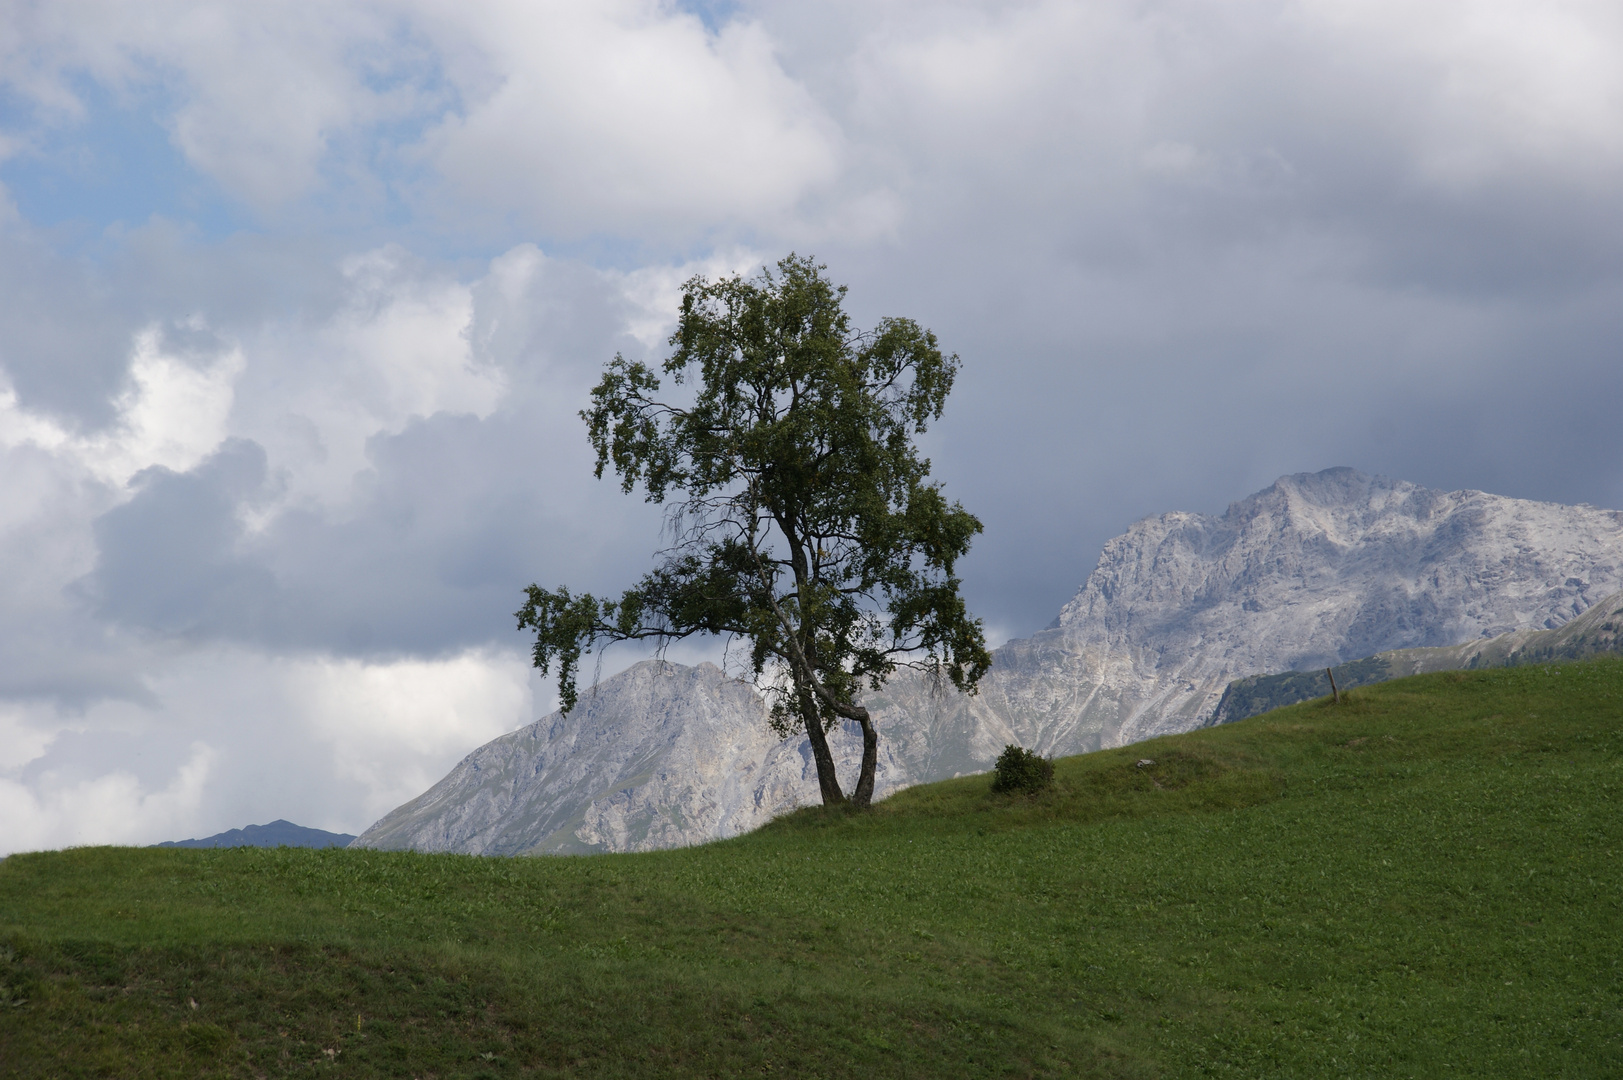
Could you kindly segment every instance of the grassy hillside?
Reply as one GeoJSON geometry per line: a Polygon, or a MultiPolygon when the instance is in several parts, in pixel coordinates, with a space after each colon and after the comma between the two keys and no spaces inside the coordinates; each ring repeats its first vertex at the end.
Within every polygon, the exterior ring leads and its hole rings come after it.
{"type": "Polygon", "coordinates": [[[985,776],[910,789],[861,818],[803,812],[736,841],[659,854],[516,860],[337,850],[78,850],[10,857],[0,869],[0,1076],[1112,1076],[1597,1076],[1623,1073],[1623,664],[1623,660],[1423,676],[1359,690],[1339,708],[1315,701],[1225,727],[1060,761],[1057,790],[1037,799],[989,795],[985,776]]]}

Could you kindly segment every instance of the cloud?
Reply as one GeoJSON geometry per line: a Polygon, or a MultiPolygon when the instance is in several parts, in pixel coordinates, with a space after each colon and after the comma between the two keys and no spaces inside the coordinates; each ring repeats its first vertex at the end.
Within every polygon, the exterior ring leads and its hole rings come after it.
{"type": "Polygon", "coordinates": [[[238,9],[198,0],[167,0],[141,5],[91,1],[73,5],[30,4],[9,6],[0,24],[0,59],[8,85],[35,105],[41,127],[72,125],[89,111],[80,81],[89,78],[130,103],[156,96],[164,105],[162,117],[174,144],[192,166],[250,205],[269,212],[312,191],[354,131],[393,121],[442,102],[431,67],[388,4],[346,3],[238,9]]]}
{"type": "Polygon", "coordinates": [[[92,570],[97,559],[92,522],[127,498],[126,481],[149,470],[190,469],[205,458],[223,438],[241,358],[238,354],[189,359],[166,347],[157,329],[138,331],[127,353],[128,383],[117,393],[112,422],[90,433],[68,427],[50,415],[27,408],[13,388],[0,389],[0,547],[0,558],[19,571],[0,579],[0,602],[7,613],[0,625],[0,693],[48,697],[74,704],[106,695],[139,698],[145,693],[136,674],[147,657],[143,648],[116,647],[110,640],[110,631],[71,599],[70,585],[92,570]]]}
{"type": "Polygon", "coordinates": [[[156,465],[138,475],[136,496],[99,517],[93,525],[99,556],[96,568],[84,584],[99,616],[171,635],[186,637],[215,632],[224,624],[256,626],[265,620],[277,586],[267,569],[233,557],[243,532],[238,513],[239,503],[258,497],[267,476],[264,450],[250,441],[233,440],[195,469],[182,474],[156,465]]]}
{"type": "Polygon", "coordinates": [[[0,359],[6,389],[27,402],[29,407],[72,426],[105,423],[116,411],[115,401],[128,375],[130,334],[141,322],[136,318],[119,318],[107,310],[111,306],[85,269],[52,247],[46,237],[32,235],[25,226],[7,227],[0,223],[0,290],[8,299],[0,308],[0,359]]]}
{"type": "Polygon", "coordinates": [[[454,65],[449,74],[463,89],[463,107],[428,132],[420,152],[469,205],[507,208],[551,236],[574,240],[594,233],[682,238],[728,225],[772,225],[792,216],[801,199],[834,181],[840,172],[841,136],[809,93],[781,70],[774,43],[757,23],[734,19],[712,33],[697,17],[649,0],[614,0],[605,4],[487,3],[426,8],[432,18],[455,20],[478,59],[479,80],[454,65]]]}
{"type": "MultiPolygon", "coordinates": [[[[499,256],[473,283],[457,283],[391,249],[345,260],[345,301],[318,324],[270,325],[206,372],[230,372],[239,390],[226,439],[199,406],[174,431],[209,431],[216,443],[208,459],[168,468],[154,450],[118,503],[95,515],[96,564],[74,587],[100,618],[126,628],[201,640],[249,642],[277,650],[328,649],[345,655],[432,654],[510,638],[516,589],[536,575],[602,577],[615,560],[644,559],[658,538],[658,512],[626,499],[603,500],[577,411],[598,368],[618,347],[643,347],[626,334],[664,325],[642,305],[693,268],[624,275],[556,264],[528,245],[499,256]],[[639,522],[623,540],[602,537],[639,522]]],[[[133,395],[112,430],[136,432],[147,396],[133,395]]]]}
{"type": "Polygon", "coordinates": [[[315,320],[267,320],[254,327],[248,344],[254,356],[247,379],[248,400],[239,411],[236,431],[263,442],[284,474],[288,499],[344,500],[357,473],[366,468],[366,441],[385,433],[399,433],[411,420],[445,412],[488,417],[505,393],[503,368],[475,355],[468,334],[473,313],[472,287],[422,263],[397,246],[391,245],[340,259],[334,309],[315,320]]]}
{"type": "Polygon", "coordinates": [[[3,585],[11,616],[0,632],[12,644],[0,666],[0,686],[80,708],[103,697],[151,702],[145,672],[166,649],[235,641],[286,655],[325,651],[347,656],[450,655],[467,648],[511,644],[518,588],[536,578],[618,588],[624,565],[643,565],[659,539],[659,513],[594,480],[578,409],[602,362],[621,347],[635,353],[667,335],[678,282],[698,271],[750,264],[743,254],[622,274],[549,258],[532,245],[521,245],[489,262],[486,273],[463,281],[392,246],[345,257],[329,280],[336,296],[303,318],[227,315],[218,331],[202,313],[134,329],[125,348],[126,375],[107,423],[85,432],[29,407],[15,391],[0,392],[0,453],[6,454],[0,550],[32,571],[3,585]]]}
{"type": "Polygon", "coordinates": [[[511,651],[469,651],[435,662],[409,660],[370,665],[355,660],[313,659],[296,664],[287,676],[290,705],[301,712],[314,736],[328,747],[339,780],[362,793],[362,819],[369,823],[430,787],[469,749],[532,720],[533,691],[522,655],[511,651]]]}
{"type": "Polygon", "coordinates": [[[186,827],[199,811],[215,757],[205,745],[194,744],[190,756],[165,788],[147,791],[130,772],[115,771],[60,787],[51,783],[55,778],[48,775],[40,786],[24,785],[0,776],[0,821],[7,823],[1,854],[87,843],[140,843],[154,833],[186,827]]]}
{"type": "Polygon", "coordinates": [[[1529,7],[1518,3],[1441,4],[1417,10],[1410,6],[1387,2],[1368,4],[1322,4],[1310,9],[1313,28],[1373,60],[1385,60],[1398,72],[1397,86],[1421,85],[1423,106],[1400,119],[1417,143],[1417,175],[1446,191],[1461,192],[1508,172],[1531,168],[1577,179],[1597,171],[1610,172],[1623,164],[1623,135],[1615,121],[1623,102],[1623,76],[1615,62],[1615,45],[1623,33],[1623,19],[1612,5],[1578,2],[1529,7]]]}
{"type": "Polygon", "coordinates": [[[771,4],[754,9],[768,33],[787,43],[785,71],[809,86],[845,135],[847,163],[832,201],[887,195],[897,214],[885,239],[915,253],[921,244],[948,243],[983,266],[1008,248],[1013,281],[1040,266],[1117,271],[1176,261],[1189,267],[1277,245],[1314,244],[1333,260],[1320,271],[1390,286],[1489,292],[1582,279],[1618,259],[1617,230],[1594,225],[1617,218],[1618,145],[1619,76],[1605,61],[1623,42],[1616,15],[1596,5],[1433,5],[1419,18],[1393,5],[1239,3],[1217,6],[1190,4],[894,4],[868,10],[771,4]]]}
{"type": "MultiPolygon", "coordinates": [[[[165,349],[160,328],[153,326],[137,333],[129,354],[127,384],[112,401],[116,422],[89,435],[75,434],[51,418],[23,407],[14,388],[0,389],[0,444],[8,448],[31,445],[69,458],[101,482],[118,486],[148,467],[188,470],[222,442],[233,400],[234,382],[245,366],[241,353],[232,349],[202,360],[202,366],[165,349]]],[[[203,330],[194,320],[182,329],[203,330]]]]}
{"type": "Polygon", "coordinates": [[[1249,243],[1282,226],[1365,233],[1384,216],[1388,273],[1416,255],[1406,236],[1455,240],[1553,184],[1581,203],[1543,217],[1561,229],[1606,202],[1623,161],[1623,138],[1613,120],[1623,102],[1623,79],[1610,61],[1623,34],[1616,11],[1596,3],[1431,5],[1421,14],[1397,4],[1106,4],[750,5],[717,24],[655,0],[578,5],[497,0],[339,3],[258,10],[172,0],[155,4],[15,8],[0,26],[0,57],[12,88],[36,106],[36,129],[71,127],[87,113],[86,78],[135,103],[153,95],[176,148],[194,168],[263,212],[321,214],[311,197],[375,220],[409,209],[429,227],[511,237],[515,225],[554,243],[604,237],[636,248],[686,252],[719,239],[895,239],[919,218],[1003,230],[1036,214],[1086,245],[1145,244],[1132,230],[1169,214],[1209,242],[1249,243]],[[944,219],[942,199],[979,212],[944,219]]]}
{"type": "Polygon", "coordinates": [[[40,705],[0,711],[0,727],[7,749],[0,765],[0,853],[87,843],[149,843],[200,836],[296,813],[301,824],[354,833],[427,787],[473,747],[529,721],[538,705],[521,653],[468,652],[439,661],[406,660],[377,664],[314,657],[271,659],[240,650],[211,648],[170,658],[148,674],[154,699],[147,705],[105,701],[67,719],[40,705]]]}
{"type": "Polygon", "coordinates": [[[482,209],[515,215],[556,238],[633,230],[686,238],[724,221],[750,225],[783,218],[806,193],[832,181],[839,170],[839,133],[804,89],[783,74],[771,40],[756,24],[735,17],[712,32],[698,17],[653,0],[625,0],[589,5],[478,0],[450,5],[437,0],[400,4],[360,2],[243,10],[192,0],[134,6],[119,4],[14,8],[0,24],[0,59],[11,87],[36,106],[38,130],[82,123],[90,107],[78,81],[87,77],[128,100],[159,94],[171,141],[192,167],[250,206],[274,217],[292,203],[325,188],[354,188],[365,201],[413,192],[420,212],[433,216],[448,192],[462,215],[482,209]]]}

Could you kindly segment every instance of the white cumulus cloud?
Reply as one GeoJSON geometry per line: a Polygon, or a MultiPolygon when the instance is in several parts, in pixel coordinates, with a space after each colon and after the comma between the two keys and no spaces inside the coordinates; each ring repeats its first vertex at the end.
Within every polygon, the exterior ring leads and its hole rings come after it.
{"type": "Polygon", "coordinates": [[[730,21],[713,34],[694,16],[653,0],[609,0],[595,4],[490,2],[424,5],[431,16],[462,28],[471,56],[449,72],[462,88],[463,106],[428,134],[424,150],[439,174],[475,204],[510,208],[555,236],[577,237],[601,232],[684,233],[723,222],[773,226],[792,214],[801,199],[836,180],[841,168],[841,135],[812,96],[782,70],[772,38],[753,21],[730,21]]]}

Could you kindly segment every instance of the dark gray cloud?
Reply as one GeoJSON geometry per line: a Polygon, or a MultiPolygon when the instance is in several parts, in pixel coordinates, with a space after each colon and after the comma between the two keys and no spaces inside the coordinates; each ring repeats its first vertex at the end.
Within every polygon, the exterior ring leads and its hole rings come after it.
{"type": "Polygon", "coordinates": [[[236,555],[242,536],[237,508],[261,494],[266,478],[266,457],[262,446],[234,438],[194,469],[182,475],[158,466],[144,470],[133,479],[134,497],[98,518],[93,526],[99,557],[97,568],[83,586],[99,615],[162,633],[185,637],[207,636],[227,626],[263,624],[276,585],[270,572],[236,555]]]}
{"type": "Polygon", "coordinates": [[[114,413],[113,401],[127,374],[128,327],[108,315],[117,305],[102,293],[95,276],[69,258],[64,258],[41,239],[13,232],[0,234],[0,293],[6,300],[0,307],[0,366],[18,396],[35,407],[92,428],[108,421],[114,413]]]}
{"type": "Polygon", "coordinates": [[[370,469],[357,480],[355,497],[339,510],[304,507],[283,511],[262,531],[250,531],[244,517],[272,496],[263,447],[235,439],[186,474],[153,468],[137,476],[134,496],[95,520],[97,567],[79,586],[99,616],[135,629],[200,641],[220,640],[284,651],[324,651],[350,656],[442,655],[472,646],[516,643],[513,615],[530,580],[611,590],[643,566],[658,542],[660,516],[634,499],[605,500],[602,514],[578,515],[557,507],[546,486],[586,487],[591,467],[582,452],[563,455],[576,480],[554,479],[559,439],[518,413],[506,412],[490,419],[442,414],[412,422],[400,434],[374,437],[369,444],[370,469]]]}

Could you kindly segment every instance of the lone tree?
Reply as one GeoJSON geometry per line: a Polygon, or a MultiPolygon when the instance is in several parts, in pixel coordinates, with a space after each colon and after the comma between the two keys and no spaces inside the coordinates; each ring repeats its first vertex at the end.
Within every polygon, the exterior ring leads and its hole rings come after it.
{"type": "Polygon", "coordinates": [[[534,665],[545,673],[555,660],[564,710],[577,702],[576,676],[582,651],[600,643],[648,638],[664,643],[702,633],[747,639],[756,680],[767,691],[773,728],[785,736],[804,729],[813,750],[824,805],[845,803],[825,734],[843,718],[862,729],[864,752],[851,804],[867,807],[874,789],[878,736],[868,710],[856,701],[865,684],[875,690],[900,665],[928,670],[970,692],[991,663],[980,621],[967,614],[954,567],[982,526],[978,519],[944,496],[912,442],[941,412],[959,366],[956,355],[943,357],[934,334],[908,319],[884,319],[872,332],[854,332],[842,307],[846,288],[833,286],[813,259],[791,255],[754,278],[692,279],[683,285],[680,319],[662,373],[688,390],[677,403],[660,397],[661,378],[650,366],[615,355],[584,412],[600,477],[610,464],[628,493],[641,483],[650,502],[666,504],[674,541],[657,568],[617,600],[529,586],[517,623],[535,632],[534,665]]]}

